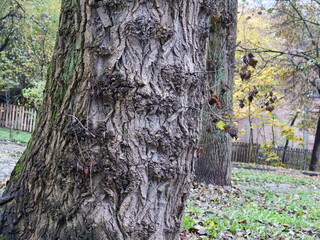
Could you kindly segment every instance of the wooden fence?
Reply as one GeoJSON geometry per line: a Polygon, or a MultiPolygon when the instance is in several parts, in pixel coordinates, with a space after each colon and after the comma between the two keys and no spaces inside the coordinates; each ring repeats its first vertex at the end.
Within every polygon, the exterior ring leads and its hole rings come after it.
{"type": "Polygon", "coordinates": [[[24,131],[31,132],[33,131],[35,127],[36,117],[37,113],[34,109],[20,106],[5,104],[0,104],[0,127],[7,128],[24,131]]]}
{"type": "MultiPolygon", "coordinates": [[[[235,162],[254,163],[264,165],[271,165],[277,163],[274,161],[266,161],[267,157],[265,151],[261,148],[259,144],[255,144],[250,148],[250,143],[233,142],[232,160],[231,161],[235,162]]],[[[308,170],[311,158],[311,152],[310,150],[295,148],[289,148],[288,146],[285,156],[283,164],[289,168],[304,170],[308,170]]],[[[276,147],[267,150],[270,152],[276,153],[281,159],[284,151],[284,147],[276,147]]]]}

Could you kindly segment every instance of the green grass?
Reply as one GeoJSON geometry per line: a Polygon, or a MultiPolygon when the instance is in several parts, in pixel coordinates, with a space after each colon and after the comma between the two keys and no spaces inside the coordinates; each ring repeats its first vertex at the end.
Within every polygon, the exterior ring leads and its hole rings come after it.
{"type": "Polygon", "coordinates": [[[250,239],[320,239],[320,177],[306,177],[302,175],[295,175],[281,174],[241,169],[233,169],[233,188],[206,187],[202,186],[194,188],[190,197],[188,203],[182,223],[185,230],[182,235],[182,239],[250,239]]]}
{"type": "MultiPolygon", "coordinates": [[[[301,188],[306,187],[320,189],[320,181],[314,181],[315,177],[307,177],[303,175],[285,174],[278,174],[272,171],[268,172],[264,171],[257,171],[242,169],[234,169],[232,178],[233,184],[249,183],[257,185],[270,184],[289,184],[293,186],[297,185],[301,188]]],[[[289,171],[291,169],[285,169],[289,171]]],[[[296,169],[292,171],[297,171],[296,169]]]]}
{"type": "Polygon", "coordinates": [[[8,129],[0,128],[0,140],[5,141],[18,142],[23,143],[27,143],[29,140],[31,136],[31,133],[27,132],[13,130],[12,133],[12,138],[10,138],[10,130],[8,129]]]}

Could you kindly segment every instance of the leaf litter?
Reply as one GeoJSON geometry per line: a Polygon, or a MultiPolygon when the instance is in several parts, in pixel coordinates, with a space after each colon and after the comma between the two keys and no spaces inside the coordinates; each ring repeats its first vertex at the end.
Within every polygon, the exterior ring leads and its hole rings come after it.
{"type": "Polygon", "coordinates": [[[222,187],[210,185],[194,184],[191,190],[190,195],[183,219],[182,224],[184,229],[181,235],[181,240],[198,239],[269,239],[320,239],[320,209],[319,205],[320,201],[320,177],[312,177],[308,176],[276,172],[266,172],[244,169],[233,169],[232,187],[222,187]]]}

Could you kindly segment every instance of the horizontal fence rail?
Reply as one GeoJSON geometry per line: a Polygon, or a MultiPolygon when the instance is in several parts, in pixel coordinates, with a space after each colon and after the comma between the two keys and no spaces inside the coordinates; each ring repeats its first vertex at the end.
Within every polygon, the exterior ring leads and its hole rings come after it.
{"type": "MultiPolygon", "coordinates": [[[[286,151],[284,161],[278,160],[280,161],[266,161],[268,157],[266,153],[259,144],[254,144],[250,146],[250,143],[234,142],[232,152],[232,157],[231,161],[233,162],[254,163],[264,165],[276,165],[282,163],[285,167],[302,170],[308,170],[309,165],[311,160],[311,151],[306,149],[292,148],[287,147],[286,151]]],[[[284,151],[284,147],[274,147],[266,151],[276,153],[281,160],[282,158],[284,151]]]]}
{"type": "Polygon", "coordinates": [[[2,104],[1,102],[0,107],[0,127],[5,128],[24,131],[31,132],[34,130],[36,122],[36,117],[37,113],[34,109],[21,106],[12,105],[8,104],[2,104]]]}

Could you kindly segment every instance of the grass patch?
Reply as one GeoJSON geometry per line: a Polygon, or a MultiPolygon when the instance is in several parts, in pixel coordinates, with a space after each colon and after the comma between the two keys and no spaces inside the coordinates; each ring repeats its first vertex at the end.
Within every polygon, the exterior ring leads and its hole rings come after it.
{"type": "Polygon", "coordinates": [[[185,230],[181,235],[182,239],[320,239],[320,210],[319,206],[320,198],[320,177],[309,177],[302,175],[297,175],[281,174],[273,172],[265,172],[242,169],[233,169],[233,187],[224,188],[211,186],[206,187],[202,185],[193,188],[188,203],[182,223],[185,230]]]}
{"type": "Polygon", "coordinates": [[[12,137],[10,137],[10,130],[8,129],[0,128],[0,140],[5,141],[18,142],[23,143],[27,143],[29,140],[31,136],[31,133],[27,132],[20,131],[14,130],[12,130],[12,137]]]}
{"type": "Polygon", "coordinates": [[[315,179],[319,179],[319,177],[309,177],[305,175],[293,174],[282,173],[278,173],[271,171],[259,171],[243,169],[234,169],[232,175],[232,179],[233,185],[255,185],[264,186],[268,184],[287,184],[292,185],[292,187],[298,186],[300,188],[316,189],[320,189],[320,181],[314,181],[315,179]]]}

